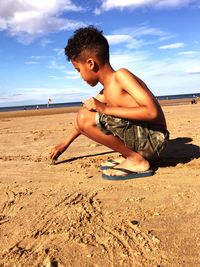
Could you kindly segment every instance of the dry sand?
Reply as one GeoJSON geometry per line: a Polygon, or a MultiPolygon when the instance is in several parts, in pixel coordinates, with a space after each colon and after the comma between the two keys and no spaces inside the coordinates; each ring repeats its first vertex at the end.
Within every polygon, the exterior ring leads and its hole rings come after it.
{"type": "Polygon", "coordinates": [[[171,140],[165,154],[153,165],[157,170],[154,176],[147,178],[115,182],[103,180],[98,167],[101,162],[117,155],[103,146],[95,146],[93,142],[82,136],[77,139],[68,150],[59,159],[57,165],[50,165],[48,154],[52,147],[65,138],[73,128],[75,113],[34,116],[20,117],[0,117],[0,126],[1,143],[0,152],[0,267],[59,266],[66,267],[71,266],[75,267],[130,266],[173,266],[200,266],[200,155],[199,151],[200,139],[200,102],[196,105],[167,106],[163,108],[166,115],[171,140]]]}

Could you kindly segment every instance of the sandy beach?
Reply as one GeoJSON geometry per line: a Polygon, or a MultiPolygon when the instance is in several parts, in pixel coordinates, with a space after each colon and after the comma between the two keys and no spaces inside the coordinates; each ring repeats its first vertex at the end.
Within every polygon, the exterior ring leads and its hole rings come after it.
{"type": "Polygon", "coordinates": [[[200,266],[200,150],[200,103],[193,105],[189,104],[185,105],[163,106],[170,133],[170,142],[163,156],[153,166],[156,171],[155,175],[151,177],[124,181],[112,181],[102,180],[99,168],[100,163],[118,155],[103,146],[96,144],[83,136],[79,137],[59,159],[56,165],[50,165],[49,154],[50,150],[67,136],[73,128],[74,119],[76,115],[75,110],[70,110],[55,114],[30,112],[27,116],[20,116],[17,112],[11,116],[3,112],[0,115],[0,133],[1,137],[0,160],[0,267],[52,266],[67,267],[96,267],[141,266],[150,267],[167,266],[171,267],[200,266]]]}

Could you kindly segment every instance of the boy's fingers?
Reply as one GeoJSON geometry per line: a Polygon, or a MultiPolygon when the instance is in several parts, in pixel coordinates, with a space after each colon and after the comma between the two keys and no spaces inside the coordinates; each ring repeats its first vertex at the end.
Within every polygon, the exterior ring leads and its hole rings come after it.
{"type": "Polygon", "coordinates": [[[54,154],[50,154],[50,158],[53,159],[54,158],[54,154]]]}
{"type": "Polygon", "coordinates": [[[52,155],[51,159],[53,160],[57,160],[58,156],[59,155],[52,155]]]}
{"type": "Polygon", "coordinates": [[[53,159],[57,158],[58,157],[57,153],[58,154],[56,151],[52,151],[48,154],[50,154],[50,158],[53,159]]]}

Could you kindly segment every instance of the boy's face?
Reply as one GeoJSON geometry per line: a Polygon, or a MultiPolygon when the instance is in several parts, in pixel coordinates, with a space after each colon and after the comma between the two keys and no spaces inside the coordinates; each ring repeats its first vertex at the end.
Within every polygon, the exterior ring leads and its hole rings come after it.
{"type": "Polygon", "coordinates": [[[97,77],[95,70],[94,72],[95,61],[94,63],[93,59],[88,59],[84,62],[82,62],[77,60],[73,60],[71,61],[74,67],[80,74],[83,80],[89,84],[90,86],[94,87],[99,81],[97,77]]]}

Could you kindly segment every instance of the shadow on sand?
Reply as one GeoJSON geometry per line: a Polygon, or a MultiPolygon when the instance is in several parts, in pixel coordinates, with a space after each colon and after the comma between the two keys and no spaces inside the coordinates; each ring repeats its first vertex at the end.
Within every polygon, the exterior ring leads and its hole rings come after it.
{"type": "Polygon", "coordinates": [[[110,151],[106,152],[102,152],[93,154],[85,155],[81,156],[73,157],[72,158],[61,161],[55,162],[55,165],[61,164],[63,163],[72,162],[79,159],[88,158],[92,158],[98,156],[104,155],[108,155],[113,153],[117,153],[114,151],[110,151]]]}
{"type": "Polygon", "coordinates": [[[166,167],[175,166],[179,163],[180,163],[184,164],[189,162],[194,159],[196,159],[200,157],[200,147],[191,143],[192,139],[188,137],[181,137],[183,138],[178,138],[170,140],[164,152],[161,157],[152,164],[156,166],[157,167],[166,167]]]}
{"type": "MultiPolygon", "coordinates": [[[[200,157],[200,147],[191,143],[192,139],[188,137],[184,137],[182,138],[178,138],[170,140],[164,152],[160,158],[152,163],[153,167],[155,170],[160,167],[166,167],[175,166],[180,163],[184,164],[189,162],[194,159],[200,157]]],[[[55,164],[61,164],[69,162],[72,162],[79,159],[88,158],[92,158],[97,156],[108,155],[117,152],[111,151],[107,152],[103,152],[99,153],[80,156],[75,157],[61,161],[56,162],[55,164]]]]}

